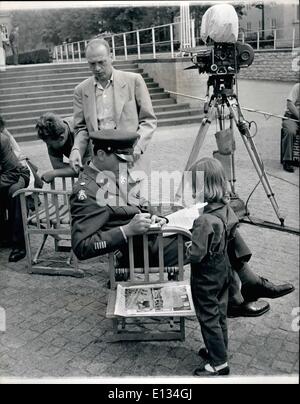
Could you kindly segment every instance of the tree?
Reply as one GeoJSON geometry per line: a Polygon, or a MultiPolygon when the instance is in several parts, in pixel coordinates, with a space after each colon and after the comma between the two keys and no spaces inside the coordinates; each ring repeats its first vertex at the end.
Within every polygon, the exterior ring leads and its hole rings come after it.
{"type": "MultiPolygon", "coordinates": [[[[161,6],[151,7],[122,7],[59,9],[55,9],[20,11],[20,10],[13,12],[12,23],[19,26],[20,32],[20,51],[32,50],[38,47],[56,45],[66,41],[75,42],[89,39],[103,32],[119,33],[137,30],[137,29],[166,24],[173,22],[174,17],[179,10],[178,6],[171,7],[161,6]]],[[[151,32],[147,32],[149,36],[151,41],[151,32]]],[[[131,39],[129,35],[128,39],[129,43],[131,39]]],[[[164,36],[161,31],[160,36],[164,36]]]]}
{"type": "MultiPolygon", "coordinates": [[[[204,14],[211,6],[212,5],[198,5],[200,4],[193,6],[190,7],[190,11],[191,19],[192,17],[195,21],[195,33],[196,39],[200,37],[201,22],[204,14]]],[[[245,14],[245,4],[241,3],[236,3],[238,4],[233,4],[234,7],[239,19],[243,18],[245,14]]]]}

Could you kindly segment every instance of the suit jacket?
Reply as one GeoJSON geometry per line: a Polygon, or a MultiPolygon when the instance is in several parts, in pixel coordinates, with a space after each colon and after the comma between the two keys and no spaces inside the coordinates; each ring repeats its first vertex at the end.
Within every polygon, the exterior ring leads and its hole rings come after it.
{"type": "MultiPolygon", "coordinates": [[[[141,136],[135,148],[144,153],[157,125],[157,121],[154,113],[150,96],[146,85],[141,75],[136,73],[120,71],[113,69],[113,81],[115,121],[118,129],[124,129],[130,131],[135,131],[141,136]]],[[[74,124],[75,134],[74,147],[79,148],[82,157],[87,146],[89,139],[89,132],[98,130],[94,81],[94,77],[90,77],[82,82],[75,88],[74,95],[74,124]]]]}

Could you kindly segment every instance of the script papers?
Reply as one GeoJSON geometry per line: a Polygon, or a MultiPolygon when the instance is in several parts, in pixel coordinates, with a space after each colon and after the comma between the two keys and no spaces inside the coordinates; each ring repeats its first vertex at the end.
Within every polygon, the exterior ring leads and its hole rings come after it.
{"type": "Polygon", "coordinates": [[[115,311],[115,315],[130,317],[141,316],[139,317],[150,316],[178,316],[195,315],[195,311],[191,294],[190,286],[185,282],[177,282],[153,284],[128,286],[123,286],[118,283],[115,311]]]}
{"type": "MultiPolygon", "coordinates": [[[[197,203],[197,204],[190,206],[192,207],[182,209],[168,215],[165,217],[168,219],[168,223],[166,226],[172,226],[183,228],[190,231],[192,229],[194,220],[198,218],[200,214],[200,210],[208,203],[197,203]]],[[[165,236],[169,236],[171,234],[166,233],[165,236]]]]}

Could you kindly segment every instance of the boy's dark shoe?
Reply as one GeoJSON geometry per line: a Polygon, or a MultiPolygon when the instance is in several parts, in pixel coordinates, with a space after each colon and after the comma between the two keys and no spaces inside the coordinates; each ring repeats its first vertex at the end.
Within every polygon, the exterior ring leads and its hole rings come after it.
{"type": "Polygon", "coordinates": [[[268,311],[270,310],[270,305],[266,302],[262,300],[259,301],[245,302],[239,305],[230,305],[228,306],[227,315],[228,318],[245,317],[257,317],[262,315],[268,311]]]}
{"type": "Polygon", "coordinates": [[[261,283],[256,285],[250,286],[242,286],[241,291],[243,297],[246,301],[251,302],[256,300],[260,298],[268,298],[273,299],[281,297],[290,293],[294,291],[295,289],[293,285],[288,283],[280,285],[275,285],[267,279],[260,277],[261,283]]]}
{"type": "Polygon", "coordinates": [[[226,366],[226,367],[220,370],[216,370],[213,372],[206,370],[205,367],[200,367],[195,369],[193,373],[195,377],[196,376],[203,377],[222,376],[226,376],[230,374],[230,370],[229,366],[226,366]]]}

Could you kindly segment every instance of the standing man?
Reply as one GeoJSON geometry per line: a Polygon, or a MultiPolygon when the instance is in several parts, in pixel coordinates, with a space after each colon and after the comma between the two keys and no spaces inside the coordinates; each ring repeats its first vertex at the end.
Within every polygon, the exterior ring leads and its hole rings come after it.
{"type": "Polygon", "coordinates": [[[93,75],[81,83],[75,88],[74,97],[74,124],[75,134],[74,145],[69,160],[71,166],[76,173],[82,165],[82,159],[89,142],[89,133],[104,129],[114,129],[137,132],[140,137],[134,149],[134,170],[143,170],[150,164],[143,155],[156,128],[157,122],[153,109],[151,99],[146,85],[141,75],[136,73],[120,71],[113,68],[109,45],[104,39],[97,38],[90,41],[86,48],[86,57],[93,75]]]}
{"type": "Polygon", "coordinates": [[[299,119],[300,97],[300,84],[296,83],[291,90],[287,98],[287,109],[284,116],[291,119],[283,120],[282,125],[281,151],[281,158],[284,170],[288,172],[294,172],[294,169],[291,163],[293,159],[293,145],[294,137],[298,134],[299,137],[299,119]],[[298,122],[295,121],[298,120],[298,122]]]}
{"type": "Polygon", "coordinates": [[[9,36],[9,40],[11,48],[13,55],[13,59],[14,65],[18,65],[19,44],[19,27],[17,26],[15,27],[14,27],[9,36]]]}

